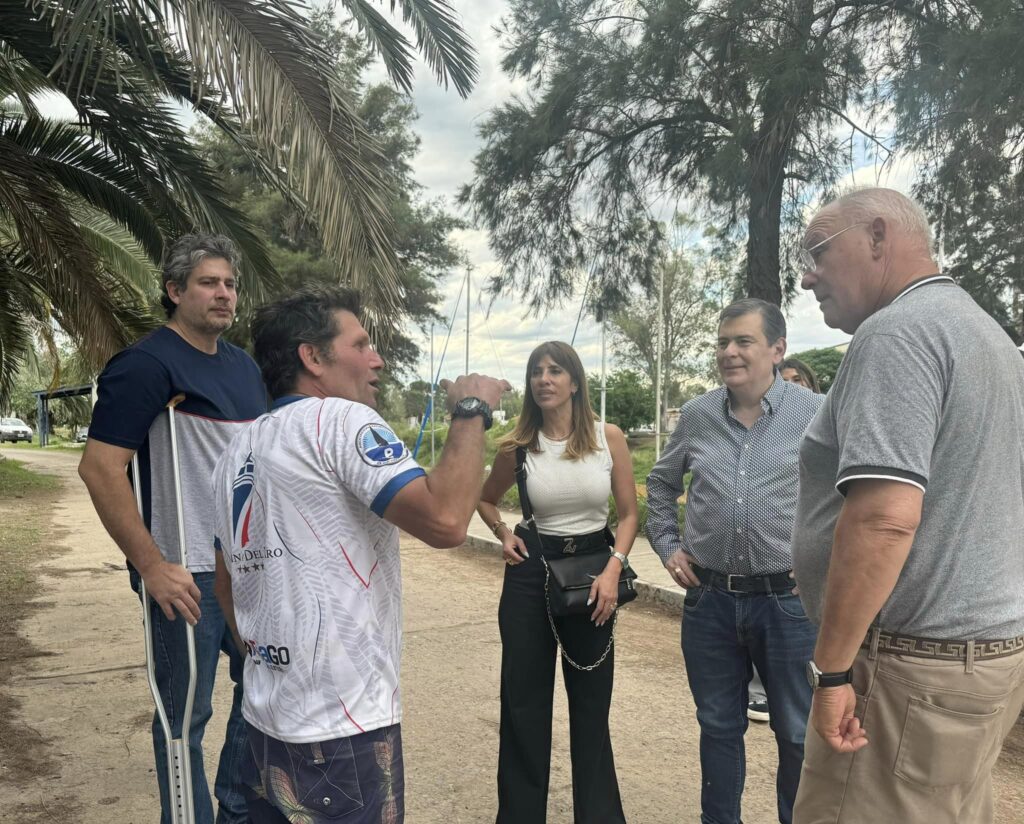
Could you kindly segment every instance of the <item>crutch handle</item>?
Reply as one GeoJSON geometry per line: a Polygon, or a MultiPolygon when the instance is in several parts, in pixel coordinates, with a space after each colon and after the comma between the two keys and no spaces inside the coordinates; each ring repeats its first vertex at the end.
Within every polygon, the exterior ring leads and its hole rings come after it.
{"type": "Polygon", "coordinates": [[[179,393],[170,399],[166,404],[166,408],[173,409],[186,399],[186,395],[183,393],[179,393]]]}

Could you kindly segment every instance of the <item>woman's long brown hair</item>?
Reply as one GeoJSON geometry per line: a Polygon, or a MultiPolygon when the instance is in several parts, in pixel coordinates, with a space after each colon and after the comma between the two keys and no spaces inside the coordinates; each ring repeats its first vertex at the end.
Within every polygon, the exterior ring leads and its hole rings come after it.
{"type": "Polygon", "coordinates": [[[567,372],[578,388],[572,397],[571,429],[563,458],[579,459],[598,449],[598,442],[595,432],[596,418],[590,404],[586,376],[578,354],[569,344],[557,341],[550,341],[541,344],[535,348],[528,359],[523,408],[514,431],[499,441],[498,448],[504,452],[512,452],[522,445],[533,452],[540,452],[538,434],[543,423],[542,411],[532,395],[531,376],[538,363],[545,355],[567,372]]]}

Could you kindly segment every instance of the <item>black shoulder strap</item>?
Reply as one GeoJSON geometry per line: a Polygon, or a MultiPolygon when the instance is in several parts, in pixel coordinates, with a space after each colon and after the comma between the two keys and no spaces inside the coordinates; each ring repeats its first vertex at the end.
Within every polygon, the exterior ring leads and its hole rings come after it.
{"type": "Polygon", "coordinates": [[[536,546],[540,547],[540,538],[538,533],[531,503],[528,496],[526,479],[527,475],[526,468],[526,448],[520,445],[515,452],[516,463],[515,476],[524,522],[534,538],[536,546]]]}

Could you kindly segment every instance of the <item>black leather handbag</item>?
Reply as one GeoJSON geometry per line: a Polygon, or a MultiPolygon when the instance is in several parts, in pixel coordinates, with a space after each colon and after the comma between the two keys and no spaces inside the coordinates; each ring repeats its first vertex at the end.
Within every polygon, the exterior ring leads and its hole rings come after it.
{"type": "MultiPolygon", "coordinates": [[[[541,558],[546,565],[549,578],[546,595],[552,614],[558,616],[589,613],[593,610],[593,604],[586,604],[594,581],[606,568],[608,557],[600,551],[558,559],[541,558]]],[[[624,569],[620,575],[618,593],[618,606],[631,601],[636,597],[635,585],[636,573],[631,569],[624,569]]]]}
{"type": "MultiPolygon", "coordinates": [[[[550,615],[560,616],[589,613],[594,606],[586,604],[594,581],[604,570],[608,561],[608,554],[599,551],[568,555],[562,558],[548,559],[541,552],[541,559],[546,568],[546,598],[550,615]]],[[[526,486],[526,451],[523,446],[516,449],[516,479],[524,521],[539,552],[544,544],[537,528],[526,486]]],[[[622,570],[619,580],[617,604],[621,606],[635,599],[637,595],[635,586],[636,574],[632,568],[622,570]]],[[[607,525],[604,529],[605,542],[610,552],[614,545],[614,537],[607,525]]],[[[573,539],[563,539],[569,544],[573,539]]]]}

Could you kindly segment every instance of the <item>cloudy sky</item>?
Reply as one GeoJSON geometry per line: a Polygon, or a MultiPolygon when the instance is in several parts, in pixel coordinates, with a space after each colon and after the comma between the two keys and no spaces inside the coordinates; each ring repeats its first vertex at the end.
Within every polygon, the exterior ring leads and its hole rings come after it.
{"type": "MultiPolygon", "coordinates": [[[[453,211],[455,194],[472,176],[472,160],[481,144],[475,132],[490,110],[524,88],[521,81],[512,82],[500,70],[502,46],[493,28],[498,25],[506,4],[500,0],[485,3],[453,0],[468,33],[479,51],[480,81],[467,101],[439,87],[426,67],[420,65],[413,96],[420,115],[416,128],[423,141],[414,165],[418,180],[425,186],[428,197],[444,197],[453,211]]],[[[581,297],[541,317],[523,315],[522,309],[513,299],[498,299],[487,319],[480,287],[498,266],[488,246],[486,231],[471,229],[457,233],[456,239],[467,251],[473,267],[473,281],[470,326],[470,369],[504,377],[521,386],[527,356],[536,343],[549,339],[571,339],[581,297]]],[[[845,342],[849,337],[824,325],[812,295],[801,293],[788,311],[790,351],[845,342]]],[[[911,164],[898,159],[883,170],[869,164],[851,173],[848,182],[860,184],[878,183],[906,190],[911,180],[911,164]]],[[[600,329],[591,317],[582,319],[575,343],[588,371],[600,370],[600,329]]],[[[465,305],[456,312],[452,336],[441,377],[450,377],[464,370],[465,362],[465,305]]],[[[450,318],[464,273],[455,272],[445,285],[446,303],[441,313],[450,318]]],[[[435,350],[439,354],[446,329],[435,329],[435,350]]],[[[424,378],[429,372],[426,356],[419,371],[424,378]]],[[[671,206],[659,217],[671,217],[671,206]]],[[[424,352],[428,351],[428,338],[423,338],[424,352]]]]}

